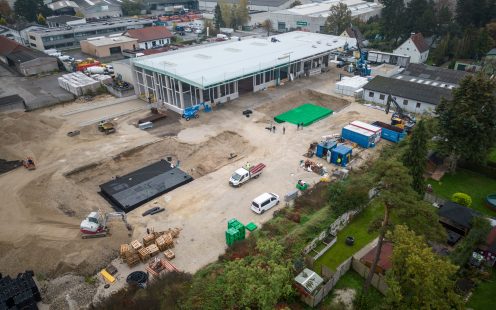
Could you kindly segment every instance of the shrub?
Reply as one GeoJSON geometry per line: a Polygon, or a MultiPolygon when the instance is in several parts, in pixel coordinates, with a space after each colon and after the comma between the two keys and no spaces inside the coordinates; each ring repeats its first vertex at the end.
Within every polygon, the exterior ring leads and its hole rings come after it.
{"type": "Polygon", "coordinates": [[[472,199],[468,194],[457,192],[459,193],[454,193],[451,198],[452,201],[458,204],[468,207],[470,207],[472,203],[472,199]]]}

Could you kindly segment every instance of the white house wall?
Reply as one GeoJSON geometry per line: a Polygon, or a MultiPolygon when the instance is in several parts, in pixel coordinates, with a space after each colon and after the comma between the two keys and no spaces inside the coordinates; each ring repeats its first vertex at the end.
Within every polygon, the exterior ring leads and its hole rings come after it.
{"type": "Polygon", "coordinates": [[[411,39],[409,39],[406,41],[396,49],[393,52],[394,54],[398,54],[406,56],[410,56],[410,62],[413,63],[423,63],[427,60],[429,52],[429,50],[425,51],[424,53],[420,53],[416,46],[411,39]]]}
{"type": "MultiPolygon", "coordinates": [[[[393,96],[398,104],[399,104],[401,108],[409,112],[415,113],[419,114],[428,113],[432,114],[434,111],[436,106],[429,103],[423,102],[419,102],[419,101],[397,96],[393,96]],[[420,104],[420,107],[417,107],[417,104],[420,104]],[[406,99],[406,104],[404,103],[406,99]]],[[[370,102],[386,106],[388,94],[382,93],[376,91],[372,91],[364,88],[364,100],[370,102]]],[[[391,110],[394,110],[395,106],[391,106],[391,110]]]]}
{"type": "Polygon", "coordinates": [[[139,43],[139,48],[144,49],[150,49],[155,46],[162,46],[170,44],[170,40],[169,38],[165,38],[163,39],[153,40],[139,43]],[[155,42],[155,45],[152,44],[155,42]]]}

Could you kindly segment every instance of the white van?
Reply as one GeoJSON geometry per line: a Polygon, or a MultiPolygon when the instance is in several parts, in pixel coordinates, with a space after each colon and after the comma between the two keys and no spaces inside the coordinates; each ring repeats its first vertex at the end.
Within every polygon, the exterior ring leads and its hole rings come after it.
{"type": "Polygon", "coordinates": [[[273,193],[264,193],[252,200],[251,208],[254,212],[258,214],[262,214],[266,211],[277,205],[279,202],[279,196],[273,193]]]}

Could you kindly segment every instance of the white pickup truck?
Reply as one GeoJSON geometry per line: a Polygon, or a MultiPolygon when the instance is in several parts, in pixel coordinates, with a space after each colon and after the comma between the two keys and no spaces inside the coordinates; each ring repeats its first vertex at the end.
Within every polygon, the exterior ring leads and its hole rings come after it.
{"type": "Polygon", "coordinates": [[[239,187],[244,183],[251,179],[253,179],[258,178],[258,177],[262,172],[262,170],[266,167],[264,163],[260,163],[256,165],[251,167],[245,165],[244,167],[237,169],[231,177],[229,181],[229,184],[234,187],[239,187]]]}

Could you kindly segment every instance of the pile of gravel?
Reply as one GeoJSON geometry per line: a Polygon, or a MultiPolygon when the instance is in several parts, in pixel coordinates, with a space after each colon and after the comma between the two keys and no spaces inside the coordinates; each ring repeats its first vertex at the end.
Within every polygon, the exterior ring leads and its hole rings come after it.
{"type": "Polygon", "coordinates": [[[86,308],[91,304],[93,297],[96,293],[97,287],[95,283],[89,283],[92,281],[85,281],[84,277],[68,274],[61,277],[50,280],[43,283],[40,289],[43,297],[43,302],[50,305],[50,309],[58,310],[59,309],[77,309],[86,308]]]}

